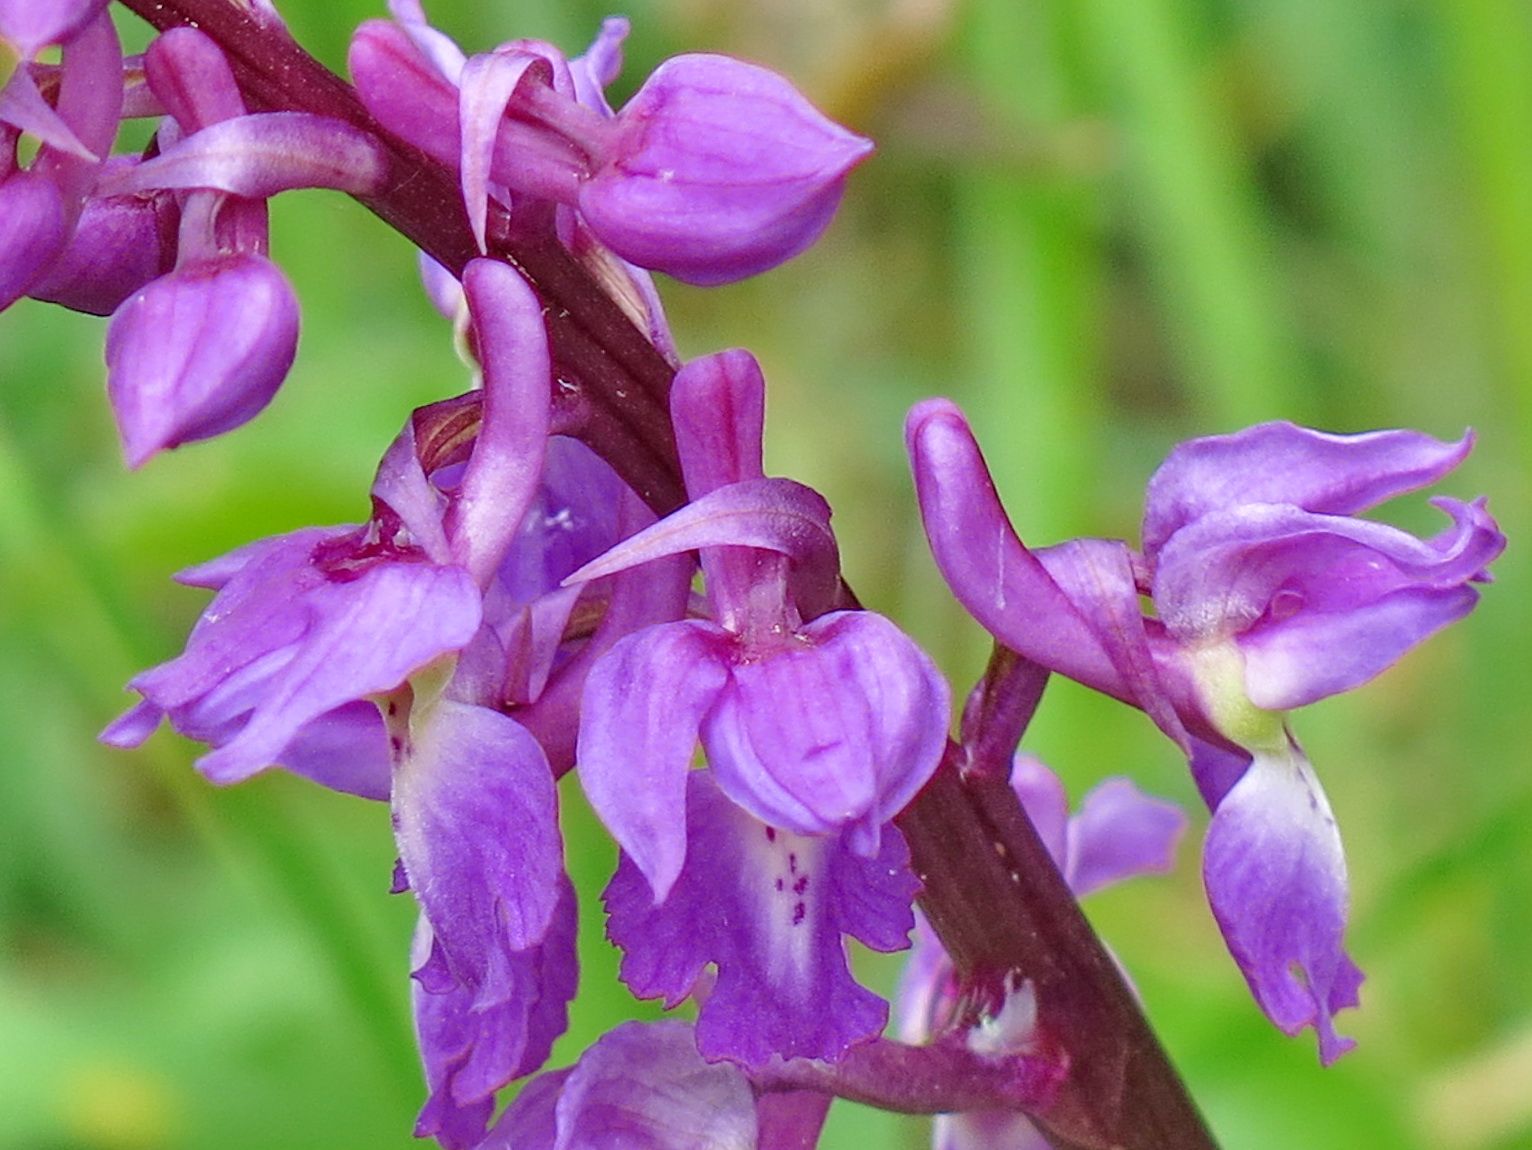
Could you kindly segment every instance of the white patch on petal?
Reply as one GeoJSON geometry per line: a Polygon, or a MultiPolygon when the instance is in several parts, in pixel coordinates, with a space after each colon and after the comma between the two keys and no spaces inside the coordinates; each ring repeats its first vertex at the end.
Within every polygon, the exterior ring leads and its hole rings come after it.
{"type": "Polygon", "coordinates": [[[827,879],[822,863],[825,841],[762,825],[746,849],[751,861],[743,878],[757,896],[757,928],[759,941],[771,982],[776,986],[813,985],[812,971],[827,879]]]}

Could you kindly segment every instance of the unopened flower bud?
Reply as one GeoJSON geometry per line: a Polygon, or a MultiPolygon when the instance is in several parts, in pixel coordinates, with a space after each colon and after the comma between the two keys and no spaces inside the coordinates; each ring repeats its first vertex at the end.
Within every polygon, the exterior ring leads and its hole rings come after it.
{"type": "Polygon", "coordinates": [[[847,173],[871,153],[872,143],[829,120],[786,80],[765,68],[718,55],[692,54],[675,57],[660,66],[616,118],[616,131],[601,164],[581,189],[578,206],[594,232],[623,259],[703,286],[733,281],[767,270],[806,249],[826,228],[840,199],[847,173]]]}
{"type": "Polygon", "coordinates": [[[114,315],[107,341],[108,388],[129,465],[137,468],[158,451],[222,433],[244,424],[267,405],[291,366],[296,350],[299,316],[297,301],[281,272],[262,256],[242,254],[189,264],[157,280],[123,304],[114,315]]]}

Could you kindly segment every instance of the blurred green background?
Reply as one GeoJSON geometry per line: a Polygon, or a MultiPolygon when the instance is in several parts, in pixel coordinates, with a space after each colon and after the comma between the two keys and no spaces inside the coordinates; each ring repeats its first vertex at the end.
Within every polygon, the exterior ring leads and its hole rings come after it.
{"type": "MultiPolygon", "coordinates": [[[[899,618],[965,688],[981,668],[986,642],[942,590],[920,538],[900,443],[902,412],[924,394],[950,394],[970,410],[1018,528],[1035,544],[1083,533],[1135,537],[1145,478],[1175,441],[1280,416],[1339,431],[1410,425],[1447,437],[1477,427],[1480,447],[1447,489],[1486,494],[1513,542],[1478,613],[1364,690],[1308,709],[1295,724],[1330,793],[1348,844],[1354,891],[1352,952],[1368,973],[1363,1009],[1342,1020],[1360,1049],[1321,1072],[1310,1036],[1286,1040],[1259,1016],[1210,922],[1199,885],[1197,844],[1205,821],[1176,753],[1140,716],[1061,683],[1051,689],[1028,743],[1066,776],[1074,795],[1119,771],[1197,811],[1178,873],[1099,896],[1088,909],[1136,979],[1158,1030],[1229,1150],[1506,1150],[1532,1146],[1532,778],[1529,766],[1528,448],[1532,431],[1532,14],[1519,0],[863,0],[853,2],[657,0],[636,7],[624,95],[663,54],[707,47],[781,67],[829,111],[880,142],[825,243],[760,281],[705,293],[664,285],[679,339],[688,355],[742,343],[759,353],[772,384],[768,467],[816,485],[832,500],[850,578],[869,604],[899,618]]],[[[189,771],[195,748],[165,733],[132,755],[98,748],[93,734],[128,702],[122,681],[177,651],[205,596],[170,584],[170,572],[267,533],[362,517],[372,466],[410,408],[464,386],[446,331],[417,292],[411,251],[349,200],[306,192],[274,206],[274,251],[296,282],[307,322],[297,367],[270,411],[249,428],[124,472],[102,393],[101,322],[24,302],[0,317],[0,1059],[2,1150],[403,1150],[420,1093],[405,1004],[409,902],[386,894],[392,853],[386,811],[278,776],[216,791],[189,771]]],[[[617,986],[594,899],[614,853],[568,790],[569,858],[584,897],[584,986],[560,1062],[637,1006],[617,986]]],[[[532,34],[578,50],[606,10],[580,3],[435,1],[430,12],[471,50],[532,34]]],[[[302,41],[339,67],[349,29],[382,3],[290,0],[281,5],[302,41]]],[[[825,1146],[922,1146],[920,1124],[839,1106],[825,1146]]],[[[1437,518],[1417,498],[1384,514],[1424,532],[1437,518]]],[[[879,960],[867,969],[888,986],[899,963],[879,960]]]]}

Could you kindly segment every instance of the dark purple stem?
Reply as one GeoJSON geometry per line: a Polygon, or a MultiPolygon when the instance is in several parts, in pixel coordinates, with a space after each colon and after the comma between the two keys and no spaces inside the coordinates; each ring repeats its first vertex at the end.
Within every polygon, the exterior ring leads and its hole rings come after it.
{"type": "MultiPolygon", "coordinates": [[[[1034,1112],[1058,1147],[1085,1150],[1215,1150],[1215,1145],[1110,958],[1081,913],[1000,771],[977,770],[964,777],[968,754],[953,744],[936,776],[899,819],[925,888],[920,903],[974,993],[995,1002],[1009,975],[1032,980],[1038,992],[1041,1031],[1072,1067],[1055,1102],[1034,1112]]],[[[674,368],[548,230],[517,229],[505,212],[490,212],[488,239],[491,253],[519,267],[543,299],[563,404],[579,423],[573,430],[605,457],[658,514],[670,513],[685,500],[666,403],[674,368]]],[[[454,174],[375,124],[349,85],[317,62],[279,28],[237,0],[120,0],[158,29],[194,25],[221,45],[252,108],[313,112],[346,121],[380,138],[389,156],[390,176],[384,191],[361,202],[445,267],[458,272],[477,254],[454,174]]],[[[984,736],[965,728],[965,742],[992,759],[1029,706],[1026,690],[996,680],[989,708],[998,733],[984,736]]],[[[842,584],[841,605],[855,606],[854,595],[842,584]]],[[[875,1101],[875,1083],[868,1081],[866,1099],[875,1101]]]]}

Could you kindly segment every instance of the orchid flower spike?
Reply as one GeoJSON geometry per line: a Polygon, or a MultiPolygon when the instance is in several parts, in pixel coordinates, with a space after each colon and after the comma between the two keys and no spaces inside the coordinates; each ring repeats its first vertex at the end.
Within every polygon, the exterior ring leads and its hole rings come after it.
{"type": "Polygon", "coordinates": [[[1328,802],[1285,718],[1286,710],[1362,685],[1428,636],[1471,611],[1505,540],[1482,501],[1432,500],[1452,524],[1429,540],[1355,516],[1387,499],[1438,481],[1462,461],[1473,441],[1441,442],[1411,430],[1335,436],[1278,422],[1182,444],[1150,480],[1140,553],[1112,540],[1079,540],[1034,552],[1023,546],[1004,515],[968,423],[953,403],[931,399],[910,412],[907,434],[922,515],[939,568],[961,602],[997,639],[1033,661],[1140,707],[1187,753],[1201,792],[1214,813],[1204,850],[1204,874],[1212,910],[1259,1004],[1285,1033],[1313,1025],[1326,1064],[1353,1045],[1333,1031],[1334,1012],[1356,1004],[1361,975],[1343,948],[1348,898],[1343,852],[1328,802]],[[1140,596],[1153,601],[1155,616],[1141,617],[1140,596]]]}

